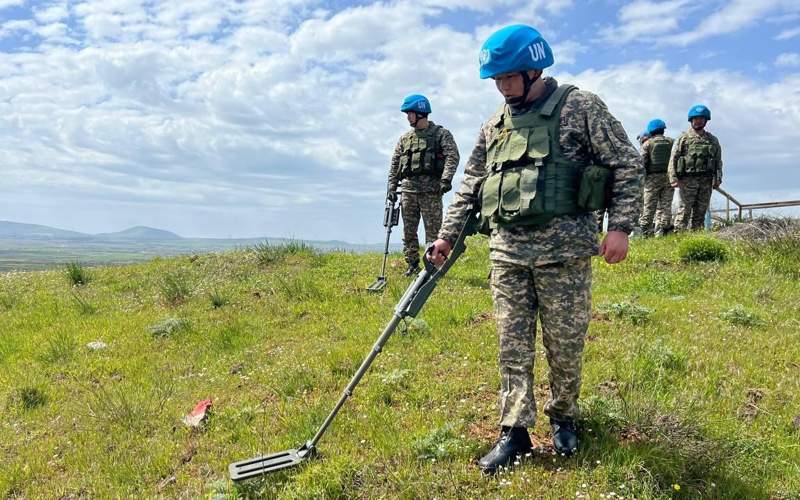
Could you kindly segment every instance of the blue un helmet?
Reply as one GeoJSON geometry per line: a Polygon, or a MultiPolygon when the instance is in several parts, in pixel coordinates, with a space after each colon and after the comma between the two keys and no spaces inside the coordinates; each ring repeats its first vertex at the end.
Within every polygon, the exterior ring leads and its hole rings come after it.
{"type": "Polygon", "coordinates": [[[710,111],[706,106],[701,104],[698,104],[691,107],[688,113],[688,121],[690,121],[695,117],[704,117],[710,121],[711,119],[711,115],[710,111]]]}
{"type": "Polygon", "coordinates": [[[418,94],[412,94],[405,97],[401,106],[400,111],[405,112],[411,111],[420,114],[427,114],[431,113],[431,106],[429,100],[424,95],[418,94]]]}
{"type": "Polygon", "coordinates": [[[492,78],[504,73],[521,72],[526,72],[530,70],[543,69],[554,64],[553,54],[551,48],[538,31],[527,25],[511,25],[494,32],[483,44],[479,53],[480,73],[480,79],[492,78]]]}
{"type": "Polygon", "coordinates": [[[646,131],[647,135],[653,135],[654,132],[659,131],[662,133],[666,127],[665,122],[661,119],[657,119],[650,120],[646,127],[646,131]]]}

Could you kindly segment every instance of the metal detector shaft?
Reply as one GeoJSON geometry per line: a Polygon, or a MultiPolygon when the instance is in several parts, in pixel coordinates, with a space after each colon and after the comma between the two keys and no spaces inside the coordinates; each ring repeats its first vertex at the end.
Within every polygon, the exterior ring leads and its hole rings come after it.
{"type": "Polygon", "coordinates": [[[390,224],[387,228],[385,239],[385,246],[383,259],[381,271],[379,278],[385,277],[385,273],[387,261],[389,253],[389,246],[390,238],[392,230],[392,226],[390,224]]]}
{"type": "MultiPolygon", "coordinates": [[[[339,400],[315,435],[306,445],[309,449],[313,449],[346,401],[351,395],[365,373],[395,330],[400,321],[409,316],[414,317],[421,309],[435,287],[438,279],[442,277],[466,248],[464,241],[466,236],[475,234],[477,230],[476,208],[469,211],[467,221],[452,248],[448,258],[441,268],[437,268],[424,257],[425,268],[421,270],[414,282],[408,287],[395,309],[393,317],[386,326],[369,353],[345,389],[339,400]]],[[[431,251],[432,246],[427,249],[426,254],[431,251]]]]}
{"type": "Polygon", "coordinates": [[[385,277],[385,273],[386,265],[389,253],[389,246],[392,227],[398,225],[399,221],[399,208],[394,201],[387,199],[384,217],[384,225],[387,229],[385,239],[384,254],[381,272],[379,279],[385,277]]]}

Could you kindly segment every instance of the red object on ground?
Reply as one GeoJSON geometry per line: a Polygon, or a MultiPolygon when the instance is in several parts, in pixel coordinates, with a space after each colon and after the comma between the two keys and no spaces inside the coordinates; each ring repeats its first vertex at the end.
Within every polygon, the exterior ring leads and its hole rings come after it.
{"type": "Polygon", "coordinates": [[[184,417],[183,421],[187,426],[196,427],[207,417],[209,408],[212,406],[212,402],[211,398],[200,401],[190,413],[184,417]]]}

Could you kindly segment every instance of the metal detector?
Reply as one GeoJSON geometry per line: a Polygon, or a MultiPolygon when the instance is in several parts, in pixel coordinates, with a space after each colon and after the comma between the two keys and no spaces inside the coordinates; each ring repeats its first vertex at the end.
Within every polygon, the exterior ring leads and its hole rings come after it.
{"type": "Polygon", "coordinates": [[[367,287],[367,291],[376,292],[383,290],[387,283],[385,275],[387,261],[389,253],[389,244],[392,227],[397,226],[399,222],[400,209],[399,200],[400,193],[399,192],[395,202],[392,202],[387,196],[385,207],[383,224],[386,230],[384,254],[381,273],[372,284],[367,287]]]}
{"type": "Polygon", "coordinates": [[[415,317],[419,312],[435,288],[438,280],[446,273],[466,248],[464,241],[466,237],[476,233],[478,226],[477,209],[471,207],[466,223],[455,242],[447,259],[439,269],[426,259],[432,249],[432,245],[426,249],[425,267],[421,270],[413,283],[408,287],[395,308],[393,316],[349,383],[335,406],[312,439],[297,448],[236,462],[229,464],[229,476],[234,481],[241,481],[288,468],[299,464],[315,454],[316,445],[368,369],[400,322],[407,317],[415,317]]]}

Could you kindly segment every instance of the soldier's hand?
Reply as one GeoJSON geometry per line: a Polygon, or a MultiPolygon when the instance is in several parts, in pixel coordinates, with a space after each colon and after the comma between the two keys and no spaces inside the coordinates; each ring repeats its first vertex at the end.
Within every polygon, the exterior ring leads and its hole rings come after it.
{"type": "Polygon", "coordinates": [[[440,187],[442,195],[443,194],[448,192],[452,189],[452,185],[451,181],[446,179],[442,179],[440,182],[440,187]]]}
{"type": "Polygon", "coordinates": [[[676,188],[681,188],[682,186],[682,182],[680,181],[674,181],[670,183],[671,187],[676,188]]]}
{"type": "Polygon", "coordinates": [[[389,190],[387,193],[387,198],[391,203],[395,203],[398,197],[397,192],[394,190],[389,190]]]}
{"type": "Polygon", "coordinates": [[[712,185],[714,189],[719,188],[719,187],[721,184],[721,180],[715,179],[712,185]]]}
{"type": "Polygon", "coordinates": [[[628,250],[628,234],[621,231],[609,231],[603,241],[600,247],[600,255],[604,257],[605,261],[610,264],[614,264],[622,261],[626,258],[628,250]]]}
{"type": "Polygon", "coordinates": [[[425,258],[439,268],[444,263],[451,250],[451,246],[449,242],[443,239],[438,239],[433,243],[433,247],[430,253],[426,253],[425,258]]]}

